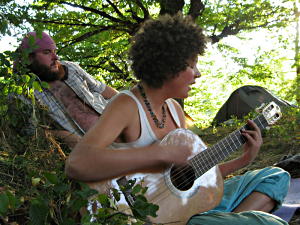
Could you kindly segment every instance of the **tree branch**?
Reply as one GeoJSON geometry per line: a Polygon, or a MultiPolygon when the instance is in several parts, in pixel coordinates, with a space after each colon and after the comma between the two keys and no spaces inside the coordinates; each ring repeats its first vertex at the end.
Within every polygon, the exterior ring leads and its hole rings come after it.
{"type": "Polygon", "coordinates": [[[114,62],[110,61],[109,64],[113,69],[114,67],[115,72],[119,73],[123,73],[124,71],[117,66],[114,62]]]}
{"type": "Polygon", "coordinates": [[[119,16],[120,17],[124,19],[126,19],[126,18],[121,12],[116,5],[109,0],[106,1],[112,6],[115,11],[119,16]]]}
{"type": "Polygon", "coordinates": [[[213,44],[219,42],[221,39],[231,35],[235,35],[239,33],[240,31],[245,30],[249,30],[247,31],[253,30],[259,28],[264,28],[273,23],[278,21],[275,19],[272,21],[267,21],[264,23],[259,25],[253,26],[241,26],[240,23],[241,23],[238,19],[235,23],[224,27],[222,31],[219,35],[216,35],[214,34],[209,37],[211,39],[212,43],[213,44]]]}
{"type": "Polygon", "coordinates": [[[76,8],[80,8],[86,10],[84,11],[89,11],[97,14],[112,21],[112,22],[119,23],[124,23],[124,21],[117,18],[113,17],[102,11],[92,8],[86,6],[80,5],[77,4],[64,1],[59,1],[59,3],[65,4],[76,8]]]}
{"type": "Polygon", "coordinates": [[[99,25],[92,24],[82,23],[75,23],[61,22],[61,19],[60,21],[52,20],[41,20],[31,19],[28,21],[33,22],[43,23],[48,24],[46,23],[55,24],[62,25],[73,26],[77,26],[92,27],[99,27],[99,25]]]}
{"type": "Polygon", "coordinates": [[[196,20],[198,16],[200,16],[203,12],[205,8],[205,6],[201,0],[191,0],[190,7],[188,14],[189,15],[195,20],[196,20]]]}
{"type": "MultiPolygon", "coordinates": [[[[123,27],[116,30],[124,31],[130,34],[131,35],[135,33],[138,26],[139,25],[131,22],[132,21],[127,20],[123,20],[113,17],[102,11],[92,8],[80,5],[74,3],[70,3],[65,1],[60,1],[60,3],[70,5],[70,6],[80,8],[97,14],[101,16],[110,20],[110,21],[115,23],[123,27]]],[[[138,0],[135,0],[142,6],[140,6],[148,18],[149,12],[143,7],[142,3],[138,0]]],[[[123,16],[122,14],[122,18],[126,18],[123,16]]],[[[119,12],[121,13],[120,10],[119,12]]],[[[113,6],[115,7],[117,6],[113,6]]],[[[117,8],[113,8],[115,9],[117,8]]]]}
{"type": "Polygon", "coordinates": [[[144,16],[143,21],[149,18],[149,11],[144,7],[143,3],[139,0],[135,0],[135,2],[139,8],[143,11],[144,16]]]}
{"type": "Polygon", "coordinates": [[[103,27],[103,28],[96,30],[88,32],[72,40],[71,40],[63,43],[69,43],[61,48],[61,49],[75,44],[76,43],[80,42],[86,39],[102,32],[110,29],[110,27],[103,27]]]}
{"type": "Polygon", "coordinates": [[[185,2],[184,0],[175,0],[177,1],[171,0],[160,0],[160,3],[161,9],[159,14],[161,15],[166,14],[174,15],[175,14],[179,11],[183,11],[182,10],[184,6],[185,2]]]}
{"type": "Polygon", "coordinates": [[[139,27],[139,24],[143,23],[143,21],[147,20],[150,16],[149,12],[148,11],[144,6],[142,2],[139,0],[135,0],[135,4],[143,11],[144,16],[143,18],[139,17],[132,7],[131,2],[129,2],[129,7],[130,7],[129,11],[131,14],[132,19],[133,19],[137,22],[133,28],[131,33],[129,34],[133,35],[135,34],[139,27]]]}

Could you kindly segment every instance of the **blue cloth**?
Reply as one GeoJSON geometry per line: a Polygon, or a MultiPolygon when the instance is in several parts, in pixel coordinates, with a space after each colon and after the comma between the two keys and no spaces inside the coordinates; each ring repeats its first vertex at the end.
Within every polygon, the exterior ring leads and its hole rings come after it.
{"type": "Polygon", "coordinates": [[[288,223],[280,218],[274,215],[267,213],[259,211],[246,211],[244,212],[237,213],[225,212],[218,212],[207,214],[202,214],[192,217],[188,223],[186,224],[189,225],[243,225],[288,225],[288,223]]]}
{"type": "Polygon", "coordinates": [[[192,217],[187,224],[190,225],[201,225],[199,224],[211,225],[220,223],[233,225],[238,224],[247,224],[251,225],[262,224],[277,225],[288,224],[278,217],[271,214],[255,211],[251,211],[239,213],[232,213],[233,210],[250,194],[254,191],[264,193],[277,202],[277,204],[274,210],[280,207],[288,191],[290,181],[290,177],[289,173],[278,167],[269,167],[259,170],[249,171],[243,175],[234,177],[224,182],[224,195],[219,205],[215,208],[209,211],[192,217]]]}

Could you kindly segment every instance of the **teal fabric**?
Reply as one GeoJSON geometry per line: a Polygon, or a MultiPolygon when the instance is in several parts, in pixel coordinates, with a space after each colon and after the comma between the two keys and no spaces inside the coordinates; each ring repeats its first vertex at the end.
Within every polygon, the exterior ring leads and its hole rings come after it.
{"type": "Polygon", "coordinates": [[[266,168],[258,170],[249,171],[243,175],[234,177],[224,182],[224,192],[223,197],[221,202],[215,209],[210,211],[211,212],[217,211],[226,212],[230,212],[234,210],[248,195],[254,191],[258,191],[267,195],[271,198],[277,201],[278,204],[274,210],[278,208],[282,203],[288,191],[289,186],[290,182],[290,177],[289,173],[282,169],[278,167],[266,167],[266,168]]]}
{"type": "Polygon", "coordinates": [[[282,225],[287,223],[278,217],[271,214],[258,212],[259,211],[251,211],[240,213],[231,213],[246,197],[254,191],[260,192],[265,194],[277,201],[277,205],[274,210],[280,207],[287,193],[289,187],[290,179],[289,173],[278,167],[269,167],[259,170],[250,171],[240,176],[236,176],[224,182],[224,194],[222,200],[218,206],[210,211],[193,216],[187,224],[190,225],[199,225],[203,224],[208,225],[213,224],[218,225],[217,221],[224,221],[221,223],[230,225],[241,224],[250,224],[248,225],[265,224],[274,225],[280,224],[282,225]]]}
{"type": "Polygon", "coordinates": [[[271,214],[258,211],[247,211],[245,212],[238,213],[222,212],[217,212],[209,214],[202,214],[192,217],[192,219],[186,224],[191,225],[245,225],[288,225],[288,223],[280,218],[276,216],[271,214]]]}

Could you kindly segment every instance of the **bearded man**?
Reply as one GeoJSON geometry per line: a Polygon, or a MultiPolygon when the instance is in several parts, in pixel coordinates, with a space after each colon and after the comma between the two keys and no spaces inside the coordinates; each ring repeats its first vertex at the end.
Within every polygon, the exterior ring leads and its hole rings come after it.
{"type": "Polygon", "coordinates": [[[59,124],[62,129],[46,130],[63,139],[69,147],[73,147],[84,133],[93,125],[102,113],[110,98],[118,93],[116,90],[95,79],[77,64],[69,61],[60,61],[56,53],[57,48],[53,39],[46,32],[31,32],[26,34],[17,50],[19,57],[14,64],[14,71],[20,71],[20,68],[25,65],[26,68],[37,76],[37,80],[47,82],[50,88],[43,88],[43,91],[34,90],[34,95],[38,103],[48,109],[49,114],[53,120],[59,124]]]}

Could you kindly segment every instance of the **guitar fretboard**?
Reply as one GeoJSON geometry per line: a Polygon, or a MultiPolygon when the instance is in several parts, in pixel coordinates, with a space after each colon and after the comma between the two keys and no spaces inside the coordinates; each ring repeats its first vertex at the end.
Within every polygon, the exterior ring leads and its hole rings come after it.
{"type": "MultiPolygon", "coordinates": [[[[246,141],[246,140],[241,133],[242,130],[248,130],[251,128],[247,125],[244,126],[237,130],[233,132],[226,137],[217,142],[216,144],[201,152],[189,160],[189,164],[194,168],[196,178],[201,176],[210,169],[214,166],[228,157],[232,153],[241,147],[246,141]]],[[[263,115],[260,115],[253,120],[260,129],[260,130],[265,129],[268,125],[267,121],[263,115]]]]}

